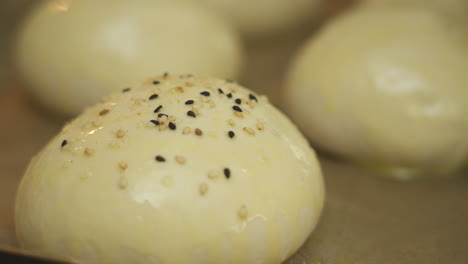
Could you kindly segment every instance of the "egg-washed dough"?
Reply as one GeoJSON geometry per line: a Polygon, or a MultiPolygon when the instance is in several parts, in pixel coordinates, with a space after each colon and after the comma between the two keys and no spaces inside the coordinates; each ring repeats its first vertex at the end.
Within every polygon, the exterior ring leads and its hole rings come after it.
{"type": "Polygon", "coordinates": [[[468,130],[468,58],[467,31],[443,13],[431,8],[394,5],[384,7],[374,6],[357,9],[331,22],[317,35],[307,42],[294,61],[284,95],[287,110],[308,138],[318,147],[364,165],[381,170],[385,174],[402,179],[431,175],[446,176],[459,169],[467,158],[468,144],[467,134],[468,130]]]}
{"type": "Polygon", "coordinates": [[[134,0],[53,0],[42,3],[30,14],[19,34],[16,59],[20,73],[27,84],[32,95],[45,106],[54,111],[68,116],[79,114],[84,107],[95,103],[108,92],[122,89],[137,82],[165,71],[182,73],[189,72],[225,78],[238,79],[241,71],[243,52],[238,34],[222,16],[196,4],[169,0],[134,0]]]}
{"type": "Polygon", "coordinates": [[[319,8],[323,0],[191,0],[200,3],[204,3],[224,14],[233,21],[233,24],[246,36],[252,38],[258,38],[283,33],[300,24],[306,20],[312,18],[318,14],[319,8]]]}
{"type": "Polygon", "coordinates": [[[295,126],[262,96],[258,96],[232,82],[209,78],[167,75],[149,81],[141,87],[133,87],[111,95],[100,104],[91,107],[69,124],[32,160],[19,188],[15,212],[17,236],[20,245],[26,249],[107,263],[157,263],[161,264],[184,263],[280,263],[297,250],[317,224],[324,201],[324,186],[319,164],[313,151],[295,126]]]}

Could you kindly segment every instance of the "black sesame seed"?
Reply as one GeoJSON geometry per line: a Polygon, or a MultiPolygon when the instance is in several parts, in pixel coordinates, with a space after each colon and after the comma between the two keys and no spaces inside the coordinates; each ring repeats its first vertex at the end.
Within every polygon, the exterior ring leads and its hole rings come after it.
{"type": "Polygon", "coordinates": [[[157,107],[154,111],[154,113],[158,113],[162,108],[164,106],[161,105],[157,107]]]}
{"type": "Polygon", "coordinates": [[[150,122],[157,126],[161,125],[160,124],[157,120],[150,120],[150,122]]]}
{"type": "Polygon", "coordinates": [[[129,92],[131,89],[132,88],[126,88],[121,91],[124,93],[129,92]]]}
{"type": "Polygon", "coordinates": [[[188,100],[184,103],[187,105],[192,105],[194,102],[194,100],[188,100]]]}
{"type": "Polygon", "coordinates": [[[193,111],[189,111],[188,110],[187,115],[192,117],[195,118],[196,116],[194,112],[193,111]]]}
{"type": "Polygon", "coordinates": [[[176,125],[174,123],[170,122],[169,124],[169,128],[172,130],[176,130],[176,125]]]}
{"type": "Polygon", "coordinates": [[[157,156],[156,157],[156,161],[160,162],[164,162],[167,160],[165,158],[159,155],[157,156]]]}
{"type": "Polygon", "coordinates": [[[235,105],[235,106],[232,107],[232,109],[238,112],[243,112],[241,108],[240,107],[235,105]]]}
{"type": "Polygon", "coordinates": [[[149,99],[149,100],[153,100],[157,98],[158,98],[158,94],[154,94],[150,96],[149,99]]]}
{"type": "Polygon", "coordinates": [[[204,91],[200,93],[201,95],[206,96],[210,96],[210,92],[206,91],[204,91]]]}
{"type": "Polygon", "coordinates": [[[218,88],[218,92],[221,94],[224,94],[224,91],[220,88],[218,88]]]}
{"type": "Polygon", "coordinates": [[[163,117],[164,116],[168,117],[168,115],[163,113],[159,113],[158,116],[159,117],[163,117]]]}
{"type": "Polygon", "coordinates": [[[224,174],[227,179],[229,179],[231,175],[230,169],[229,168],[225,168],[224,170],[224,174]]]}
{"type": "Polygon", "coordinates": [[[227,95],[228,98],[232,98],[232,93],[230,93],[228,94],[227,95]]]}
{"type": "Polygon", "coordinates": [[[235,101],[236,103],[240,105],[242,102],[243,101],[239,98],[238,97],[235,101]]]}
{"type": "Polygon", "coordinates": [[[229,131],[228,134],[229,137],[232,138],[236,135],[235,134],[233,131],[229,131]]]}
{"type": "Polygon", "coordinates": [[[63,140],[61,144],[61,146],[62,148],[66,146],[68,143],[68,141],[67,140],[63,140]]]}
{"type": "Polygon", "coordinates": [[[249,99],[251,100],[255,100],[257,102],[259,101],[257,99],[254,95],[250,94],[249,95],[249,99]]]}
{"type": "Polygon", "coordinates": [[[160,81],[153,81],[153,84],[156,85],[160,84],[160,81]]]}

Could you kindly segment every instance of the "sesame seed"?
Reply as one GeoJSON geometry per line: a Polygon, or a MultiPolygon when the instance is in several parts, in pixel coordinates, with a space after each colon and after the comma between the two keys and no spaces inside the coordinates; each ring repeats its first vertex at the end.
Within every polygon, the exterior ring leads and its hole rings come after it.
{"type": "Polygon", "coordinates": [[[186,159],[182,156],[175,156],[175,160],[178,164],[182,165],[186,163],[186,159]]]}
{"type": "Polygon", "coordinates": [[[202,136],[203,133],[202,130],[201,130],[198,128],[195,129],[195,134],[198,136],[202,136]]]}
{"type": "Polygon", "coordinates": [[[119,189],[124,190],[128,187],[128,182],[127,178],[123,175],[122,174],[119,178],[118,185],[119,189]]]}
{"type": "Polygon", "coordinates": [[[114,141],[112,141],[108,146],[112,149],[116,149],[114,150],[120,149],[120,144],[118,142],[114,141]]]}
{"type": "Polygon", "coordinates": [[[184,92],[184,88],[180,86],[178,86],[177,88],[176,86],[176,91],[180,93],[183,93],[184,92]]]}
{"type": "Polygon", "coordinates": [[[243,130],[250,135],[254,135],[255,133],[256,132],[252,129],[248,127],[244,127],[243,130]]]}
{"type": "Polygon", "coordinates": [[[209,100],[208,103],[210,107],[211,108],[215,108],[216,106],[215,102],[214,102],[211,100],[209,100]]]}
{"type": "Polygon", "coordinates": [[[225,168],[224,171],[223,171],[226,178],[229,179],[231,175],[231,172],[229,168],[225,168]]]}
{"type": "Polygon", "coordinates": [[[157,98],[158,98],[158,94],[152,94],[149,98],[149,100],[153,100],[157,98]]]}
{"type": "Polygon", "coordinates": [[[213,180],[219,177],[219,172],[215,170],[210,170],[212,171],[209,171],[207,176],[208,176],[209,179],[213,180]]]}
{"type": "Polygon", "coordinates": [[[161,162],[165,162],[166,161],[165,158],[159,155],[157,157],[156,155],[156,159],[155,157],[156,161],[161,162]]]}
{"type": "Polygon", "coordinates": [[[201,95],[206,96],[210,96],[210,92],[206,91],[204,91],[200,93],[201,95]]]}
{"type": "Polygon", "coordinates": [[[258,122],[256,125],[257,129],[260,131],[264,130],[264,124],[262,122],[258,122]]]}
{"type": "Polygon", "coordinates": [[[166,117],[167,119],[168,115],[163,113],[159,113],[158,116],[158,117],[162,118],[160,117],[166,117]]]}
{"type": "Polygon", "coordinates": [[[160,81],[153,81],[153,85],[157,85],[160,84],[160,81]]]}
{"type": "Polygon", "coordinates": [[[95,150],[91,148],[85,148],[84,150],[84,154],[87,156],[92,156],[95,152],[95,150]]]}
{"type": "Polygon", "coordinates": [[[116,137],[119,138],[123,138],[126,134],[126,132],[121,129],[119,129],[116,133],[116,137]]]}
{"type": "Polygon", "coordinates": [[[190,82],[186,82],[185,85],[188,87],[193,87],[194,85],[194,84],[190,82]]]}
{"type": "Polygon", "coordinates": [[[163,131],[167,129],[168,127],[167,123],[160,123],[159,127],[159,131],[163,131]]]}
{"type": "Polygon", "coordinates": [[[256,101],[254,100],[249,100],[248,105],[253,109],[255,107],[256,103],[256,101]]]}
{"type": "Polygon", "coordinates": [[[224,94],[224,91],[220,88],[218,88],[218,92],[221,94],[224,94]]]}
{"type": "Polygon", "coordinates": [[[122,170],[124,171],[125,170],[128,168],[128,164],[126,162],[122,161],[118,163],[118,167],[122,170]]]}
{"type": "Polygon", "coordinates": [[[191,133],[191,128],[189,127],[185,127],[183,130],[183,134],[186,135],[191,133]]]}
{"type": "Polygon", "coordinates": [[[167,73],[166,71],[163,75],[164,78],[167,78],[169,75],[168,71],[167,73]]]}
{"type": "Polygon", "coordinates": [[[230,125],[228,126],[234,127],[235,126],[235,122],[231,119],[230,119],[226,122],[230,125]]]}
{"type": "Polygon", "coordinates": [[[126,88],[121,91],[124,93],[129,92],[131,89],[132,88],[126,88]]]}
{"type": "Polygon", "coordinates": [[[102,126],[102,122],[97,120],[95,121],[93,121],[92,124],[93,127],[98,127],[102,126]]]}
{"type": "Polygon", "coordinates": [[[106,109],[104,109],[100,111],[99,114],[101,116],[103,116],[109,113],[110,110],[106,109]]]}
{"type": "Polygon", "coordinates": [[[254,100],[254,101],[258,102],[258,100],[253,94],[249,94],[249,98],[250,100],[254,100]]]}
{"type": "Polygon", "coordinates": [[[187,105],[192,105],[194,102],[194,100],[188,100],[184,103],[187,105]]]}
{"type": "Polygon", "coordinates": [[[238,97],[235,101],[236,103],[240,105],[242,102],[243,101],[239,98],[238,97]]]}
{"type": "Polygon", "coordinates": [[[157,120],[162,124],[168,119],[168,116],[166,115],[162,115],[160,116],[159,116],[157,120]]]}
{"type": "Polygon", "coordinates": [[[231,93],[227,94],[228,99],[229,98],[232,98],[232,96],[233,98],[232,93],[231,93]]]}
{"type": "Polygon", "coordinates": [[[176,125],[174,123],[170,122],[169,124],[169,128],[172,130],[176,130],[176,125]]]}
{"type": "Polygon", "coordinates": [[[173,116],[169,116],[168,119],[169,121],[174,122],[175,122],[176,118],[173,116]]]}
{"type": "Polygon", "coordinates": [[[195,118],[196,116],[194,112],[193,111],[189,111],[188,110],[187,115],[192,117],[195,118]]]}
{"type": "Polygon", "coordinates": [[[238,105],[237,107],[236,105],[232,107],[233,110],[238,112],[242,112],[242,110],[238,105]]]}
{"type": "Polygon", "coordinates": [[[164,106],[160,105],[154,110],[154,113],[158,113],[163,107],[164,106]]]}
{"type": "Polygon", "coordinates": [[[193,113],[194,112],[196,116],[200,115],[200,113],[198,109],[199,108],[193,107],[192,108],[193,113]]]}
{"type": "Polygon", "coordinates": [[[242,113],[240,112],[236,112],[238,111],[234,112],[234,115],[239,118],[243,118],[244,117],[242,113]]]}
{"type": "Polygon", "coordinates": [[[159,126],[161,124],[156,120],[151,120],[149,121],[155,125],[155,126],[159,126]]]}
{"type": "Polygon", "coordinates": [[[61,146],[62,148],[66,146],[68,143],[68,141],[67,140],[63,140],[61,144],[61,146]]]}
{"type": "Polygon", "coordinates": [[[199,186],[199,193],[202,197],[203,196],[208,192],[208,184],[206,183],[201,183],[199,186]]]}
{"type": "Polygon", "coordinates": [[[239,208],[238,213],[238,217],[241,219],[246,219],[248,215],[247,207],[244,205],[243,205],[239,208]]]}
{"type": "Polygon", "coordinates": [[[228,135],[230,138],[234,138],[235,134],[233,131],[229,131],[228,134],[228,135]]]}

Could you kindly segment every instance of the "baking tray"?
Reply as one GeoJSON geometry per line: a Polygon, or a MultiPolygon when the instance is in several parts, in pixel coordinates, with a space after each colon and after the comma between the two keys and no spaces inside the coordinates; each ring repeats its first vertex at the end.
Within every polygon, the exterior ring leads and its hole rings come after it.
{"type": "MultiPolygon", "coordinates": [[[[285,263],[290,264],[437,264],[441,263],[460,264],[468,264],[468,177],[463,173],[457,178],[421,180],[410,182],[398,182],[379,177],[371,173],[324,154],[319,154],[326,182],[327,198],[323,216],[317,228],[300,250],[285,263]]],[[[16,82],[3,80],[0,92],[0,263],[54,263],[42,258],[32,259],[33,254],[17,248],[14,235],[13,210],[15,192],[20,179],[30,159],[61,127],[64,121],[55,119],[36,106],[16,82]]],[[[300,44],[317,28],[311,24],[301,30],[275,39],[265,40],[260,43],[249,44],[248,49],[249,60],[246,69],[246,76],[242,82],[251,88],[268,95],[274,103],[279,104],[280,92],[288,63],[300,44]]],[[[323,16],[329,17],[343,8],[344,4],[336,0],[328,2],[323,16]]],[[[1,5],[5,2],[23,8],[28,7],[27,0],[2,0],[1,5]]],[[[10,34],[3,33],[3,38],[11,38],[10,34]]]]}

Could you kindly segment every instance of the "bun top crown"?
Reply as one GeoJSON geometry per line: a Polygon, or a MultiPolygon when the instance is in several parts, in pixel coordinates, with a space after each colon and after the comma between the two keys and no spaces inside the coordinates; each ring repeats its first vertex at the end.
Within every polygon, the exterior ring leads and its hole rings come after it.
{"type": "MultiPolygon", "coordinates": [[[[139,87],[129,87],[104,99],[102,103],[86,109],[83,114],[66,126],[32,162],[24,178],[19,191],[16,209],[18,236],[21,245],[30,248],[42,247],[56,252],[59,241],[74,241],[78,246],[67,246],[75,256],[82,257],[80,241],[90,240],[103,259],[117,258],[121,248],[130,249],[138,255],[150,255],[162,259],[164,263],[185,263],[194,258],[193,248],[211,252],[217,256],[214,260],[222,260],[223,245],[218,242],[227,239],[230,244],[226,261],[232,259],[239,263],[251,263],[248,259],[282,260],[293,253],[303,242],[316,224],[323,204],[323,185],[320,169],[314,153],[304,138],[292,123],[265,99],[230,81],[201,77],[164,75],[150,80],[139,87]],[[43,228],[33,223],[50,223],[49,228],[43,228]],[[281,239],[269,239],[283,234],[287,236],[281,239]],[[239,248],[241,244],[251,242],[251,246],[239,248]],[[31,236],[43,232],[43,236],[31,236]],[[48,238],[38,242],[43,237],[48,238]]],[[[211,263],[209,259],[198,263],[211,263]]],[[[210,259],[211,253],[202,256],[210,259]]]]}

